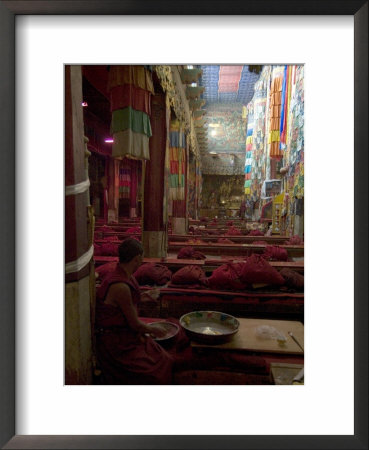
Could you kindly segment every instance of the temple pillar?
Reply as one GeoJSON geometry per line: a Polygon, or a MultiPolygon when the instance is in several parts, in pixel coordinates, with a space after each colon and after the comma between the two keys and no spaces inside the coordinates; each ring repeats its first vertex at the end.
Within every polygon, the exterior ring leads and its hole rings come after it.
{"type": "Polygon", "coordinates": [[[167,135],[166,104],[165,94],[159,93],[152,96],[152,108],[151,121],[152,135],[149,141],[150,160],[143,163],[144,196],[143,209],[143,224],[142,241],[144,249],[144,255],[147,257],[166,257],[167,253],[167,222],[165,176],[165,164],[167,148],[167,135]]]}
{"type": "Polygon", "coordinates": [[[186,142],[185,134],[181,124],[178,120],[172,120],[171,123],[170,128],[171,174],[171,185],[172,193],[171,197],[172,201],[172,230],[173,234],[186,234],[187,227],[186,224],[186,200],[187,156],[186,154],[188,149],[186,142]]]}
{"type": "Polygon", "coordinates": [[[81,66],[65,66],[65,196],[65,384],[91,384],[92,376],[91,301],[93,297],[91,289],[94,289],[93,248],[92,242],[93,230],[93,215],[88,197],[89,181],[86,169],[86,153],[82,107],[82,81],[81,66]]]}
{"type": "Polygon", "coordinates": [[[131,178],[130,199],[130,204],[129,217],[132,218],[136,218],[137,216],[137,198],[138,176],[138,164],[137,166],[138,161],[132,159],[131,164],[131,178]]]}
{"type": "Polygon", "coordinates": [[[119,172],[120,160],[113,158],[109,158],[108,163],[108,223],[117,223],[119,220],[119,172]]]}

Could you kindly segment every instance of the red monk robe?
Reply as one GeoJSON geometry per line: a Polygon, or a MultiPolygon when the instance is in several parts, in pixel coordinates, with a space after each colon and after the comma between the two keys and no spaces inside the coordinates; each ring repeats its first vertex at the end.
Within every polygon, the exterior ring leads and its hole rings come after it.
{"type": "Polygon", "coordinates": [[[118,263],[114,272],[107,274],[97,292],[96,317],[96,353],[106,384],[171,384],[172,378],[173,357],[149,336],[137,332],[129,328],[128,323],[121,309],[117,306],[105,303],[105,299],[111,285],[115,283],[125,283],[129,287],[135,309],[140,299],[139,286],[133,276],[128,278],[128,276],[118,263]]]}

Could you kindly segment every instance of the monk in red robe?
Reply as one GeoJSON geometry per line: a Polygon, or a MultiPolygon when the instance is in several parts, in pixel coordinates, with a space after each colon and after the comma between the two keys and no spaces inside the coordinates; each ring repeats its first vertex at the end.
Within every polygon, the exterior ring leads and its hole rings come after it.
{"type": "Polygon", "coordinates": [[[137,304],[140,300],[139,285],[132,275],[142,263],[143,249],[141,243],[133,239],[126,239],[119,247],[119,261],[114,271],[107,274],[97,292],[96,315],[96,353],[106,384],[171,384],[174,357],[170,354],[154,340],[152,336],[163,337],[167,331],[159,327],[152,327],[139,320],[137,313],[137,304]]]}

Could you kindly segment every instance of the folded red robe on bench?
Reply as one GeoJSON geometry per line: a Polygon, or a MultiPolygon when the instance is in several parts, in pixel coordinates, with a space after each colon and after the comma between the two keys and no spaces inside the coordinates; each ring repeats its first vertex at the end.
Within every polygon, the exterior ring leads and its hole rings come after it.
{"type": "Polygon", "coordinates": [[[142,264],[134,274],[134,276],[140,285],[163,285],[169,282],[172,276],[172,272],[164,265],[156,263],[146,263],[142,264]]]}
{"type": "Polygon", "coordinates": [[[208,281],[206,275],[202,269],[198,266],[193,265],[189,265],[180,269],[172,275],[171,283],[167,286],[169,287],[198,288],[205,287],[208,285],[208,281]]]}
{"type": "Polygon", "coordinates": [[[269,261],[287,261],[288,259],[288,254],[286,249],[278,246],[275,246],[267,245],[262,256],[266,258],[269,261]]]}
{"type": "Polygon", "coordinates": [[[196,259],[194,260],[206,259],[206,256],[200,252],[196,250],[191,246],[186,246],[182,248],[181,248],[177,256],[177,259],[196,259]]]}

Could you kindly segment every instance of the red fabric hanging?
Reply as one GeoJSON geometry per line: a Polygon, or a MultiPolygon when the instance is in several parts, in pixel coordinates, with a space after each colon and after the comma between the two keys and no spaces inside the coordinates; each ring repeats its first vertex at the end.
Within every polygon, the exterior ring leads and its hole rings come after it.
{"type": "Polygon", "coordinates": [[[131,84],[125,84],[112,88],[110,95],[110,100],[111,112],[120,109],[126,108],[130,106],[134,109],[145,113],[151,116],[151,106],[150,99],[151,93],[139,87],[135,86],[131,84]]]}
{"type": "Polygon", "coordinates": [[[172,213],[173,217],[185,217],[186,213],[186,205],[185,200],[173,200],[172,207],[172,213]]]}
{"type": "Polygon", "coordinates": [[[130,208],[136,208],[137,206],[137,196],[138,178],[137,174],[139,161],[134,160],[130,160],[131,172],[131,178],[130,199],[130,208]]]}

